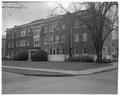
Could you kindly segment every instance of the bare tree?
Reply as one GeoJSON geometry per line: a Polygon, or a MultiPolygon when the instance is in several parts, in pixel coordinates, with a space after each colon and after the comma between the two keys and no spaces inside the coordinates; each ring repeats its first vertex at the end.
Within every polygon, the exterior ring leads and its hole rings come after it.
{"type": "Polygon", "coordinates": [[[2,9],[3,9],[9,14],[7,15],[11,15],[12,12],[17,9],[17,10],[20,9],[25,9],[26,7],[21,3],[23,2],[19,2],[7,1],[3,1],[2,4],[2,9]]]}
{"type": "Polygon", "coordinates": [[[118,3],[116,2],[86,2],[82,3],[76,3],[79,4],[79,10],[77,10],[75,7],[75,10],[80,11],[81,6],[83,6],[84,4],[84,6],[90,15],[90,17],[91,23],[89,23],[86,19],[82,18],[79,14],[72,12],[71,12],[66,9],[59,3],[57,4],[62,8],[63,8],[65,12],[71,16],[73,16],[77,18],[85,24],[87,25],[87,26],[90,30],[96,51],[96,55],[97,55],[98,62],[102,62],[102,51],[104,43],[109,34],[114,30],[117,30],[118,28],[118,3]]]}

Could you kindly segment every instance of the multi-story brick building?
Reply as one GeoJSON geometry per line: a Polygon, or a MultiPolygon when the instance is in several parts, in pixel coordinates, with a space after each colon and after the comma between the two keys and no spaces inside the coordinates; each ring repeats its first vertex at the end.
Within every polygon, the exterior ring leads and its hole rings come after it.
{"type": "Polygon", "coordinates": [[[5,49],[6,45],[6,38],[2,38],[2,57],[3,59],[5,57],[5,53],[6,49],[5,51],[6,47],[5,49]]]}
{"type": "MultiPolygon", "coordinates": [[[[8,29],[6,30],[7,34],[6,39],[6,55],[12,58],[19,52],[25,50],[29,50],[29,52],[34,51],[35,51],[38,49],[43,49],[49,54],[48,58],[50,59],[48,60],[62,60],[62,61],[69,57],[69,56],[71,52],[72,56],[77,56],[83,54],[89,54],[93,56],[95,55],[95,49],[94,45],[92,41],[90,30],[87,27],[82,21],[78,20],[78,18],[72,17],[68,14],[64,14],[66,15],[62,15],[45,19],[38,20],[22,25],[13,27],[15,28],[8,29]]],[[[87,12],[86,11],[82,11],[80,15],[83,18],[87,18],[85,19],[89,20],[89,16],[87,12]]],[[[109,54],[110,55],[110,50],[109,50],[108,49],[111,43],[109,41],[109,46],[107,45],[108,43],[106,43],[104,48],[105,48],[106,53],[105,55],[109,54]]],[[[109,39],[111,39],[111,36],[109,36],[109,39]]]]}

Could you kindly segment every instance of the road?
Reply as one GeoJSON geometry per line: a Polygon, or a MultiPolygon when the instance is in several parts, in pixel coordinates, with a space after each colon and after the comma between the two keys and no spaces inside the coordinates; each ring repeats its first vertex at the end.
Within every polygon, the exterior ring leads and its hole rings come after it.
{"type": "Polygon", "coordinates": [[[117,70],[113,70],[96,74],[81,76],[70,76],[52,77],[34,76],[28,76],[12,73],[6,72],[2,72],[2,93],[5,94],[116,94],[117,92],[117,74],[118,70],[116,69],[117,70]]]}

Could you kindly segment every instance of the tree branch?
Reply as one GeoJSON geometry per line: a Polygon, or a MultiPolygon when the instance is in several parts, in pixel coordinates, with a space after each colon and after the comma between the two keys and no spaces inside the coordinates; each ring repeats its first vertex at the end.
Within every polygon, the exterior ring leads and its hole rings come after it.
{"type": "Polygon", "coordinates": [[[20,9],[24,7],[18,7],[8,6],[4,6],[1,8],[15,8],[20,9]]]}
{"type": "Polygon", "coordinates": [[[108,31],[103,40],[103,42],[104,42],[109,34],[114,30],[118,28],[119,27],[116,27],[108,31]]]}
{"type": "Polygon", "coordinates": [[[61,4],[57,2],[58,5],[63,9],[64,9],[65,12],[71,15],[76,17],[86,24],[88,28],[90,28],[92,30],[94,29],[82,18],[76,14],[73,14],[64,8],[61,4]]]}

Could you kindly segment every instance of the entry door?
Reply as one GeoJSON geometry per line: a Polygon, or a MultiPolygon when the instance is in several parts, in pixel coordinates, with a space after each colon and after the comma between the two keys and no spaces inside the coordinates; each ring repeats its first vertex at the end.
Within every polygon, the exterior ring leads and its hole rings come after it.
{"type": "Polygon", "coordinates": [[[102,51],[103,58],[106,58],[107,56],[107,47],[104,47],[102,51]]]}

